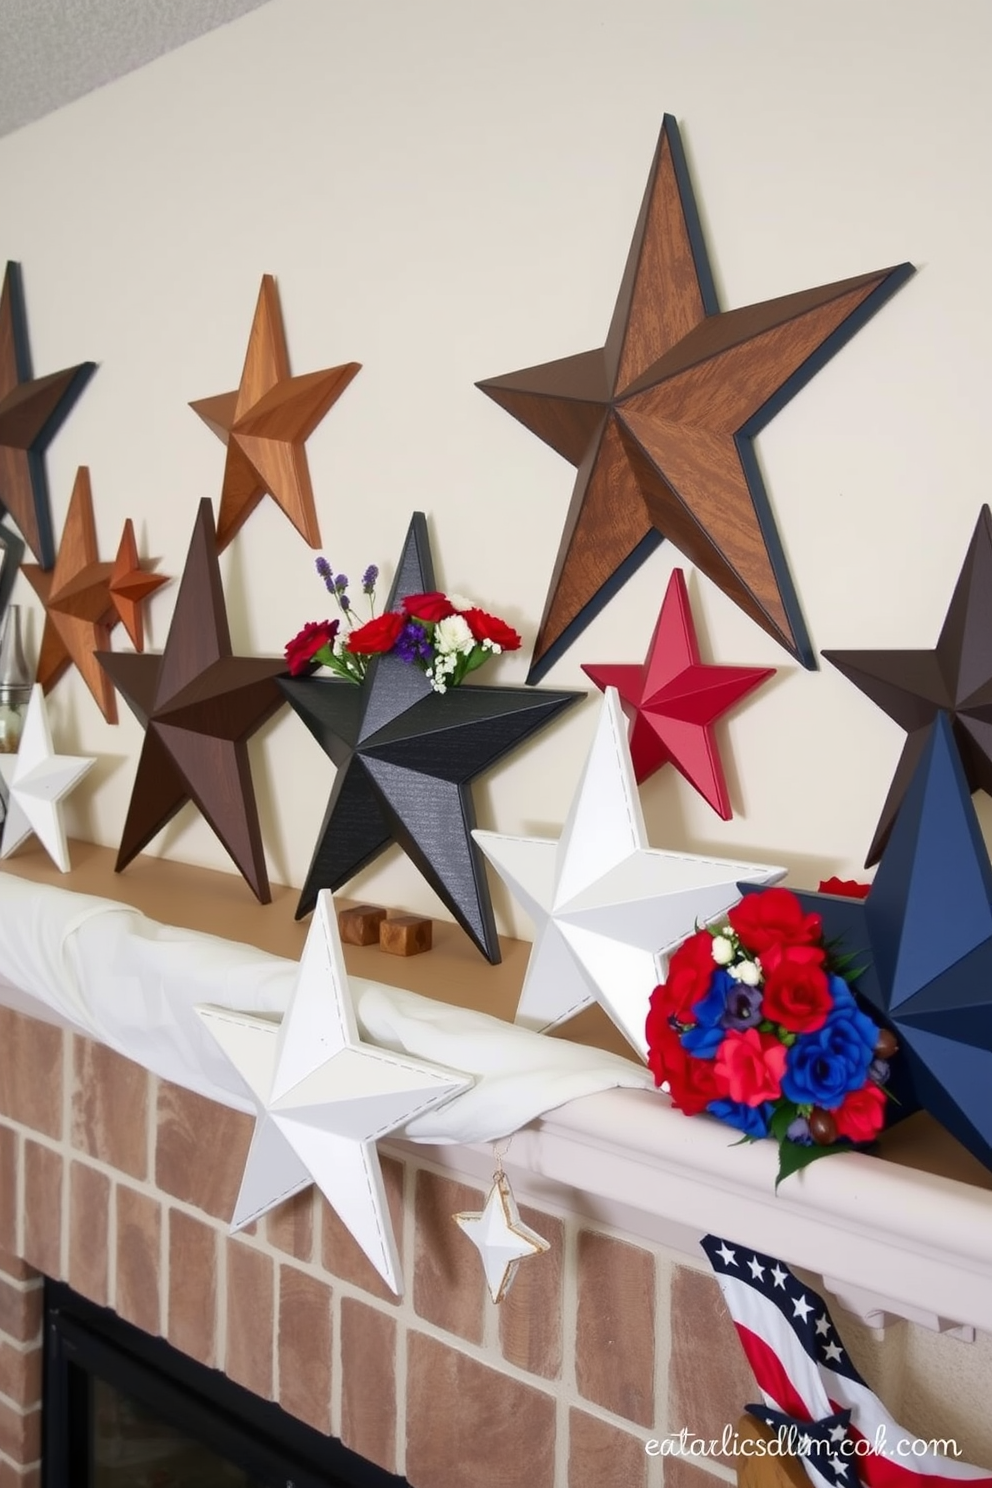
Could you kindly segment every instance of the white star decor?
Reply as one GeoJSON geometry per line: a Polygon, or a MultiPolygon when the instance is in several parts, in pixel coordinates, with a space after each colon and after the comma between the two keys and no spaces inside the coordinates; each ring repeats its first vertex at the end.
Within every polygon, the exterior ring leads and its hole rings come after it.
{"type": "Polygon", "coordinates": [[[402,1280],[375,1141],[471,1085],[470,1077],[360,1042],[330,892],[320,892],[288,1009],[282,1020],[210,1006],[198,1007],[198,1014],[245,1081],[257,1106],[256,1124],[231,1226],[241,1228],[314,1181],[393,1292],[402,1293],[402,1280]]]}
{"type": "Polygon", "coordinates": [[[483,1211],[458,1213],[452,1217],[479,1251],[491,1297],[494,1303],[501,1302],[511,1286],[519,1261],[549,1251],[549,1242],[521,1221],[515,1199],[505,1174],[500,1170],[496,1174],[483,1211]]]}
{"type": "Polygon", "coordinates": [[[628,746],[626,725],[615,688],[606,689],[595,739],[559,842],[474,831],[475,840],[535,924],[535,938],[515,1021],[541,1031],[556,1026],[597,1000],[641,1057],[646,1058],[645,1020],[651,991],[664,976],[665,957],[699,925],[716,918],[739,900],[738,881],[771,884],[785,875],[783,868],[649,849],[628,746]]]}
{"type": "Polygon", "coordinates": [[[0,772],[8,794],[7,814],[3,829],[1,857],[6,858],[34,831],[61,872],[69,872],[70,862],[60,804],[95,762],[92,757],[63,756],[54,753],[43,690],[37,683],[33,688],[24,724],[19,750],[16,755],[0,755],[0,772]]]}

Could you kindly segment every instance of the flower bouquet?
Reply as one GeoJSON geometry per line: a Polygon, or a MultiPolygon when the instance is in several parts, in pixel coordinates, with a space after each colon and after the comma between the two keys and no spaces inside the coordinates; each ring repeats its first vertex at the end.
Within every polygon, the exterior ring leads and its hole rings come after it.
{"type": "Polygon", "coordinates": [[[816,1159],[843,1148],[873,1141],[884,1124],[890,1060],[897,1050],[896,1039],[861,1010],[848,983],[857,973],[823,941],[821,916],[804,912],[798,898],[785,888],[771,888],[745,896],[719,928],[698,930],[671,957],[666,981],[652,992],[646,1027],[650,1066],[657,1086],[667,1082],[673,1104],[689,1116],[706,1111],[742,1131],[745,1141],[771,1136],[780,1144],[777,1182],[816,1159]]]}
{"type": "Polygon", "coordinates": [[[399,609],[375,615],[375,588],[379,571],[373,564],[363,574],[362,592],[368,600],[369,618],[359,625],[348,592],[348,579],[343,575],[334,576],[326,558],[317,559],[317,570],[339,607],[348,629],[342,631],[340,620],[311,622],[286,645],[285,654],[291,676],[302,675],[321,663],[346,680],[361,685],[373,656],[391,654],[423,671],[435,692],[444,693],[501,651],[519,649],[522,638],[512,627],[462,596],[435,591],[404,597],[399,609]]]}

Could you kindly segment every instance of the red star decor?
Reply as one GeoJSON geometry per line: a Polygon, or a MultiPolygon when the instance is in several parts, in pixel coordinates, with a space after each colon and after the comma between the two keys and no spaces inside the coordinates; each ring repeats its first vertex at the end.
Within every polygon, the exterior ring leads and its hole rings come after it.
{"type": "Polygon", "coordinates": [[[32,564],[21,569],[45,607],[46,616],[36,678],[48,694],[71,664],[76,666],[108,724],[117,722],[116,698],[112,684],[95,656],[97,651],[109,649],[111,629],[122,619],[137,650],[142,649],[140,602],[168,579],[139,568],[131,521],[127,520],[115,565],[99,561],[89,471],[87,467],[78,468],[54,568],[50,573],[32,564]]]}
{"type": "Polygon", "coordinates": [[[11,262],[7,266],[0,297],[0,509],[8,510],[31,552],[45,569],[51,568],[55,560],[53,531],[43,457],[45,449],[71,409],[96,367],[90,361],[38,379],[32,377],[19,265],[11,262]]]}
{"type": "Polygon", "coordinates": [[[479,383],[482,390],[579,469],[527,680],[540,679],[664,536],[807,668],[816,665],[752,446],[752,438],[914,271],[908,264],[733,311],[719,312],[677,125],[666,115],[606,344],[598,349],[479,383]]]}
{"type": "Polygon", "coordinates": [[[247,748],[249,737],[283,705],[275,678],[286,671],[284,660],[233,657],[216,547],[216,538],[210,502],[204,499],[200,505],[164,653],[156,656],[104,651],[98,658],[146,731],[116,865],[120,872],[190,800],[198,807],[261,902],[269,903],[270,895],[247,748]]]}
{"type": "Polygon", "coordinates": [[[623,710],[630,723],[629,740],[636,779],[639,785],[664,764],[672,763],[725,821],[733,815],[713,728],[714,722],[750,691],[774,674],[774,669],[708,665],[701,663],[684,577],[680,569],[673,571],[644,665],[584,665],[582,669],[602,691],[611,685],[618,690],[623,710]]]}
{"type": "Polygon", "coordinates": [[[217,527],[218,552],[224,549],[268,492],[312,548],[322,546],[304,443],[358,372],[361,365],[354,362],[297,377],[290,377],[287,347],[275,280],[268,274],[262,280],[239,390],[194,402],[189,405],[228,447],[217,527]]]}

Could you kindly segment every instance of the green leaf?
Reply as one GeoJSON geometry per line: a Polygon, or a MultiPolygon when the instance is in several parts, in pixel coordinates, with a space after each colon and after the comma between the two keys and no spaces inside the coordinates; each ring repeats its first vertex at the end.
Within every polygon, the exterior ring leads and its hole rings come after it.
{"type": "Polygon", "coordinates": [[[789,1126],[797,1117],[800,1113],[796,1104],[783,1098],[777,1105],[769,1123],[769,1129],[771,1134],[780,1144],[786,1140],[786,1133],[789,1126]]]}
{"type": "Polygon", "coordinates": [[[809,1146],[784,1140],[779,1145],[779,1169],[775,1184],[776,1191],[783,1180],[792,1174],[806,1167],[819,1159],[841,1151],[850,1151],[851,1147],[837,1144],[829,1146],[814,1144],[809,1146]]]}

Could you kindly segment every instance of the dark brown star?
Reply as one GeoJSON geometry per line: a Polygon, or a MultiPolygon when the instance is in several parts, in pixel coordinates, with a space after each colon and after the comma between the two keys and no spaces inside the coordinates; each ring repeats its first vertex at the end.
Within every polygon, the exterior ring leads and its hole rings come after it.
{"type": "Polygon", "coordinates": [[[9,261],[0,293],[0,508],[10,513],[27,545],[43,568],[50,569],[55,561],[54,537],[43,454],[97,366],[90,361],[35,380],[32,376],[19,264],[9,261]]]}
{"type": "Polygon", "coordinates": [[[103,652],[100,661],[146,731],[116,865],[122,871],[189,800],[198,807],[261,902],[269,902],[270,894],[247,750],[248,738],[283,705],[283,697],[274,679],[285,672],[284,660],[233,657],[216,549],[216,537],[210,501],[201,501],[165,650],[161,656],[103,652]]]}
{"type": "Polygon", "coordinates": [[[981,511],[934,650],[825,651],[821,654],[906,731],[907,737],[866,860],[867,867],[880,859],[939,712],[947,713],[969,788],[992,794],[992,514],[987,504],[981,511]]]}
{"type": "Polygon", "coordinates": [[[579,469],[527,680],[540,679],[665,536],[734,602],[808,668],[816,664],[753,449],[753,437],[914,271],[909,263],[730,312],[719,311],[677,125],[666,115],[605,347],[479,383],[478,387],[579,469]]]}
{"type": "Polygon", "coordinates": [[[217,527],[218,551],[226,547],[267,492],[272,496],[311,548],[322,546],[304,443],[361,368],[357,362],[291,378],[283,323],[275,280],[267,274],[262,280],[239,390],[192,402],[190,406],[228,447],[217,527]]]}
{"type": "Polygon", "coordinates": [[[47,695],[71,665],[75,665],[108,723],[117,723],[116,697],[110,679],[98,661],[97,652],[110,648],[110,633],[120,618],[138,649],[142,649],[140,600],[168,581],[166,577],[143,571],[138,563],[132,525],[128,519],[115,565],[99,561],[89,469],[79,466],[54,567],[49,573],[35,565],[23,565],[23,572],[46,609],[37,676],[47,695]],[[133,565],[125,572],[121,561],[133,565]]]}

